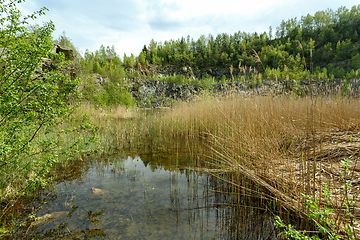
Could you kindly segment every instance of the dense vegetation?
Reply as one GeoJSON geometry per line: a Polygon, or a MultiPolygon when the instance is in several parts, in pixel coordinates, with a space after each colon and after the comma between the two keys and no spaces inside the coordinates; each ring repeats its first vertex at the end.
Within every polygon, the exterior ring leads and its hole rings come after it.
{"type": "MultiPolygon", "coordinates": [[[[129,112],[122,113],[106,111],[90,104],[87,114],[74,107],[79,100],[80,90],[84,98],[95,104],[116,105],[123,103],[130,106],[134,103],[126,87],[126,77],[140,77],[140,73],[134,70],[135,66],[149,64],[191,66],[196,70],[216,67],[233,69],[233,65],[243,69],[243,75],[255,68],[269,78],[283,78],[334,77],[355,76],[360,65],[359,39],[360,23],[360,5],[351,9],[341,8],[335,12],[328,10],[304,17],[299,21],[292,19],[282,23],[277,29],[274,40],[271,32],[260,34],[237,33],[233,36],[224,34],[199,38],[196,42],[189,38],[161,43],[151,42],[137,57],[125,55],[122,61],[113,48],[101,46],[94,54],[87,51],[82,58],[78,53],[75,62],[81,65],[83,77],[83,84],[77,79],[73,79],[62,71],[69,66],[62,55],[52,53],[53,43],[74,47],[65,34],[54,40],[50,39],[55,26],[50,22],[32,29],[26,27],[27,20],[43,14],[46,8],[24,18],[16,6],[22,0],[0,1],[0,120],[0,200],[3,206],[0,218],[9,213],[15,203],[12,199],[29,194],[40,187],[46,185],[49,173],[62,158],[68,160],[86,155],[94,144],[95,151],[101,149],[121,149],[129,145],[141,148],[145,142],[155,146],[157,138],[161,147],[173,144],[169,139],[173,137],[198,138],[204,139],[204,134],[210,138],[218,141],[216,162],[212,166],[224,167],[241,174],[276,194],[289,206],[301,206],[302,200],[298,194],[318,196],[322,183],[330,183],[340,190],[336,177],[317,182],[316,177],[323,173],[323,169],[317,167],[315,159],[329,159],[332,164],[344,157],[355,158],[358,146],[359,120],[358,99],[337,99],[289,98],[255,97],[249,102],[240,98],[224,100],[202,101],[181,106],[163,117],[144,121],[117,121],[129,112]],[[100,90],[95,87],[93,73],[107,75],[109,79],[100,90]],[[41,69],[44,58],[56,63],[56,70],[41,69]],[[91,115],[92,121],[100,127],[95,129],[86,120],[86,115],[91,115]],[[339,134],[347,145],[341,149],[338,145],[339,134]],[[321,147],[326,139],[327,144],[325,149],[321,147]],[[94,133],[102,136],[99,141],[94,133]],[[306,161],[307,170],[301,165],[306,161]],[[282,166],[291,166],[288,171],[282,166]],[[310,187],[310,178],[314,184],[310,187]],[[332,155],[335,148],[337,155],[332,155]]],[[[341,209],[349,213],[354,210],[355,201],[351,202],[345,185],[345,194],[339,196],[339,201],[348,202],[341,209]]],[[[0,237],[14,227],[5,221],[0,230],[0,237]]],[[[323,161],[322,166],[333,172],[340,172],[340,168],[323,161]]],[[[354,216],[348,213],[350,221],[348,235],[353,234],[354,216]]],[[[348,179],[341,175],[341,181],[348,179]]]]}
{"type": "MultiPolygon", "coordinates": [[[[233,171],[245,176],[271,192],[280,199],[286,199],[282,204],[299,212],[318,223],[317,230],[330,239],[340,238],[340,232],[344,230],[350,239],[357,239],[354,229],[356,218],[350,213],[354,210],[355,200],[350,201],[348,192],[351,180],[343,186],[336,180],[317,181],[317,176],[321,174],[316,162],[328,158],[337,163],[337,169],[332,165],[328,168],[335,172],[340,172],[343,165],[346,173],[350,162],[337,146],[329,144],[327,150],[331,153],[322,155],[314,149],[322,149],[322,140],[318,143],[313,139],[331,139],[335,127],[351,144],[358,129],[358,100],[346,100],[339,105],[339,99],[323,99],[297,98],[291,99],[284,97],[278,102],[271,98],[254,97],[251,102],[236,98],[237,103],[224,101],[200,102],[200,108],[193,103],[185,108],[176,109],[157,123],[156,119],[143,124],[143,128],[137,127],[131,135],[128,129],[117,126],[107,129],[109,137],[118,134],[114,143],[121,144],[129,139],[118,140],[125,136],[134,136],[144,131],[144,136],[151,136],[149,142],[162,137],[167,141],[160,142],[159,146],[166,146],[166,142],[177,134],[191,138],[195,138],[206,132],[217,140],[220,147],[217,153],[220,160],[213,165],[221,170],[227,163],[233,171]],[[331,204],[334,200],[345,203],[336,210],[331,204]],[[334,214],[345,216],[335,225],[334,214]],[[317,196],[323,197],[328,202],[319,204],[317,196]],[[335,159],[331,156],[332,151],[340,154],[335,159]],[[333,191],[342,192],[338,195],[332,195],[329,184],[333,191]],[[217,104],[220,109],[217,113],[214,109],[217,104]],[[312,137],[312,146],[309,145],[309,137],[312,137]],[[197,127],[197,119],[199,125],[206,128],[197,127]],[[342,125],[351,122],[351,126],[342,125]],[[310,152],[314,154],[312,159],[310,152]],[[307,207],[301,208],[302,204],[307,207]]],[[[114,47],[102,47],[93,53],[86,51],[81,64],[84,73],[89,74],[95,73],[109,76],[112,84],[122,78],[140,77],[139,66],[145,67],[149,64],[181,66],[191,66],[194,71],[201,71],[211,68],[224,68],[241,73],[234,80],[271,79],[298,79],[323,78],[328,79],[350,77],[357,77],[360,66],[360,37],[360,4],[349,9],[342,7],[335,11],[329,10],[316,12],[314,16],[308,15],[301,18],[284,21],[278,26],[273,37],[271,27],[268,33],[252,33],[238,32],[233,35],[225,34],[202,36],[195,41],[190,36],[176,40],[170,40],[163,43],[152,40],[137,57],[124,55],[123,61],[116,53],[114,47]]],[[[295,239],[311,239],[297,232],[289,225],[284,234],[295,239]]],[[[214,79],[204,77],[201,83],[214,79]]],[[[136,139],[132,144],[146,142],[136,139]]],[[[238,186],[238,179],[233,182],[234,186],[238,186]]],[[[169,81],[172,76],[162,78],[169,81]]],[[[148,78],[153,76],[142,75],[141,77],[148,78]]],[[[242,192],[242,184],[237,191],[242,192]]],[[[353,151],[349,158],[355,156],[353,151]]]]}
{"type": "MultiPolygon", "coordinates": [[[[81,121],[82,126],[68,128],[63,124],[74,110],[74,101],[78,100],[79,93],[77,89],[80,83],[80,79],[72,79],[68,71],[71,63],[65,60],[64,54],[52,52],[54,45],[50,38],[55,27],[53,23],[49,22],[30,31],[27,25],[28,20],[43,14],[48,9],[44,8],[28,16],[23,16],[16,5],[24,1],[16,0],[12,1],[0,0],[0,104],[0,200],[3,204],[0,219],[4,216],[14,203],[10,200],[31,193],[48,182],[48,174],[51,168],[61,159],[70,160],[69,156],[83,142],[81,138],[64,139],[69,133],[80,132],[88,128],[85,121],[81,121]],[[47,69],[44,64],[44,60],[54,64],[54,69],[47,69]]],[[[0,227],[0,236],[4,229],[0,227]]]]}
{"type": "Polygon", "coordinates": [[[264,78],[276,79],[335,78],[354,77],[360,66],[360,50],[359,45],[360,23],[360,5],[351,8],[341,7],[335,11],[331,10],[319,11],[312,16],[308,14],[299,20],[295,18],[287,21],[282,21],[274,35],[270,26],[269,32],[259,33],[252,33],[238,32],[231,35],[224,33],[216,36],[208,35],[202,35],[196,41],[189,36],[176,40],[170,40],[163,43],[152,40],[147,47],[146,44],[138,57],[124,55],[123,62],[116,54],[114,48],[101,46],[94,54],[86,50],[82,65],[85,72],[92,72],[101,74],[125,76],[124,68],[133,67],[138,63],[143,65],[148,64],[184,66],[190,66],[197,70],[215,67],[228,68],[232,66],[236,68],[241,66],[244,74],[249,73],[249,67],[261,73],[264,78]]]}
{"type": "Polygon", "coordinates": [[[298,20],[296,18],[284,21],[276,28],[275,39],[273,36],[271,27],[269,32],[248,34],[240,31],[232,35],[220,34],[215,37],[210,34],[207,38],[203,35],[197,40],[190,39],[190,37],[158,43],[152,40],[149,45],[144,47],[138,59],[140,63],[148,63],[164,65],[169,64],[173,65],[190,66],[199,69],[213,67],[224,67],[237,66],[240,61],[243,66],[252,66],[263,72],[265,66],[267,75],[270,76],[270,69],[278,69],[291,72],[293,75],[300,74],[307,70],[311,72],[323,72],[325,78],[331,75],[338,77],[353,76],[355,72],[360,66],[360,49],[358,45],[360,29],[360,4],[349,9],[342,7],[335,11],[329,10],[316,12],[314,16],[308,15],[298,20]],[[260,58],[261,62],[257,59],[255,50],[260,58]]]}

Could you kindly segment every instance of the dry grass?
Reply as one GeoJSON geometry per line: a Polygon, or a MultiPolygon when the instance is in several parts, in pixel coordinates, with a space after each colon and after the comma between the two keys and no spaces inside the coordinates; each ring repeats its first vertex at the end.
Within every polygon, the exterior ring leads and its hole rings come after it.
{"type": "MultiPolygon", "coordinates": [[[[339,210],[339,217],[343,216],[342,204],[345,200],[343,194],[344,179],[338,174],[344,171],[340,161],[346,159],[352,160],[351,173],[345,176],[345,180],[350,180],[354,183],[348,196],[356,202],[356,207],[360,205],[358,200],[359,188],[360,166],[358,162],[360,147],[360,115],[359,100],[355,99],[323,98],[269,97],[256,96],[249,98],[236,98],[219,102],[213,102],[203,105],[199,109],[195,107],[186,110],[187,114],[186,118],[196,118],[206,126],[208,135],[212,140],[211,146],[216,155],[213,159],[211,167],[223,169],[227,175],[231,171],[238,174],[240,178],[230,178],[233,184],[242,190],[242,194],[249,195],[260,194],[247,186],[248,181],[263,189],[260,197],[270,199],[276,198],[284,207],[302,213],[305,217],[305,210],[302,205],[304,199],[300,194],[304,194],[319,198],[322,203],[321,194],[324,183],[328,184],[333,192],[334,203],[333,208],[339,210]]],[[[347,219],[338,220],[339,228],[347,219]]],[[[224,178],[222,174],[216,173],[217,177],[224,178]]],[[[355,207],[354,214],[359,214],[355,207]]]]}
{"type": "Polygon", "coordinates": [[[74,114],[72,118],[73,119],[81,119],[83,115],[88,115],[90,119],[93,123],[98,123],[116,120],[132,119],[140,117],[139,116],[139,115],[135,108],[135,110],[126,108],[127,107],[120,106],[109,108],[111,107],[107,108],[97,107],[91,104],[87,103],[83,103],[77,110],[74,114]]]}
{"type": "MultiPolygon", "coordinates": [[[[339,229],[347,219],[341,218],[343,214],[342,204],[345,200],[343,194],[344,179],[340,177],[339,172],[343,172],[341,161],[346,158],[352,160],[351,173],[344,177],[354,183],[348,195],[357,202],[356,206],[360,207],[357,197],[359,189],[360,166],[358,162],[360,146],[360,101],[353,99],[330,97],[311,98],[260,96],[251,97],[234,97],[226,99],[211,99],[189,103],[181,103],[173,109],[158,117],[151,120],[147,126],[148,135],[153,128],[153,137],[157,134],[164,139],[168,139],[174,136],[182,136],[188,140],[202,138],[207,140],[207,144],[215,154],[210,157],[213,160],[207,163],[211,169],[206,170],[218,177],[229,181],[239,189],[239,193],[248,196],[255,196],[270,200],[276,199],[283,207],[298,212],[304,217],[306,213],[302,204],[304,200],[301,194],[317,197],[322,202],[321,194],[324,182],[329,185],[333,193],[334,204],[333,208],[339,210],[339,229]],[[261,192],[254,190],[261,188],[261,192]]],[[[198,156],[198,159],[209,157],[208,152],[206,156],[198,156]]],[[[157,144],[168,144],[160,140],[157,144]]]]}
{"type": "MultiPolygon", "coordinates": [[[[356,207],[360,208],[358,199],[360,171],[359,159],[360,143],[360,99],[335,98],[337,97],[301,98],[290,96],[279,97],[268,96],[236,97],[223,99],[215,98],[188,103],[180,103],[172,109],[160,113],[155,112],[146,117],[136,111],[129,113],[132,118],[122,117],[126,112],[120,110],[108,112],[91,108],[85,111],[92,113],[90,117],[93,123],[101,125],[102,145],[118,149],[125,147],[138,148],[170,148],[174,137],[179,137],[191,144],[191,140],[203,139],[215,155],[196,150],[193,146],[189,146],[189,151],[194,151],[197,160],[212,158],[207,164],[211,173],[230,182],[239,189],[238,193],[248,196],[255,196],[265,199],[276,200],[286,208],[297,211],[305,217],[305,210],[302,204],[304,200],[301,193],[319,198],[321,203],[321,193],[324,183],[328,184],[333,192],[334,208],[339,210],[339,219],[343,216],[342,205],[344,198],[341,194],[343,190],[344,180],[338,172],[344,172],[340,161],[346,158],[351,160],[351,174],[346,175],[345,179],[352,180],[353,185],[349,194],[356,202],[356,207]]],[[[347,220],[338,221],[339,227],[347,220]]]]}

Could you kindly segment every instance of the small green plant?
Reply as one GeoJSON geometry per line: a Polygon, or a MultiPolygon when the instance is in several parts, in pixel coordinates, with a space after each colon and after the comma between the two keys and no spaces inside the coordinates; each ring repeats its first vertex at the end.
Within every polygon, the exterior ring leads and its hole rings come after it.
{"type": "Polygon", "coordinates": [[[351,86],[349,80],[347,79],[346,78],[343,82],[343,84],[341,88],[341,94],[342,96],[346,96],[350,94],[351,90],[351,86]]]}
{"type": "MultiPolygon", "coordinates": [[[[321,234],[324,238],[332,240],[337,239],[342,239],[343,237],[340,233],[334,217],[336,210],[332,208],[333,204],[333,195],[328,185],[323,182],[323,187],[322,196],[325,201],[325,205],[320,207],[319,198],[313,198],[307,195],[301,194],[306,200],[304,204],[306,207],[308,220],[314,223],[318,234],[321,234]]],[[[352,240],[359,239],[356,235],[355,226],[356,218],[352,211],[355,205],[355,201],[350,199],[349,194],[349,189],[351,185],[351,180],[346,180],[346,176],[350,173],[349,169],[351,161],[346,159],[341,161],[344,169],[344,173],[339,173],[341,178],[346,181],[345,182],[342,195],[344,200],[343,203],[343,208],[345,211],[345,218],[350,219],[350,223],[345,224],[342,228],[346,233],[347,237],[352,240]]],[[[275,216],[275,228],[282,228],[285,230],[281,233],[287,238],[296,239],[320,239],[319,235],[316,235],[309,237],[306,230],[301,231],[294,229],[291,224],[286,225],[279,216],[275,216]]]]}
{"type": "MultiPolygon", "coordinates": [[[[351,239],[358,239],[356,235],[355,228],[356,217],[355,216],[353,212],[355,205],[355,197],[358,197],[359,193],[355,196],[354,195],[354,199],[350,199],[349,195],[349,191],[352,184],[351,180],[346,180],[346,176],[350,174],[349,168],[352,161],[348,159],[346,159],[342,161],[342,165],[344,168],[344,173],[340,173],[341,178],[345,181],[344,188],[344,192],[342,193],[344,200],[343,206],[345,210],[346,217],[350,220],[350,223],[346,224],[343,228],[346,232],[350,240],[351,239]]],[[[359,223],[358,226],[356,227],[359,227],[359,223]]]]}

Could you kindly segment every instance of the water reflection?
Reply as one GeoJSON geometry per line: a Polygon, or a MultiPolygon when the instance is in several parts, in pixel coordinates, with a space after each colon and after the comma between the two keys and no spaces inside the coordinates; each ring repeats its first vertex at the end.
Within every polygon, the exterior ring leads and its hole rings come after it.
{"type": "Polygon", "coordinates": [[[36,218],[29,219],[27,225],[19,229],[14,235],[16,239],[179,239],[276,239],[276,235],[273,230],[272,216],[251,207],[228,207],[231,202],[226,195],[221,193],[220,189],[223,184],[216,179],[200,172],[185,169],[179,170],[178,160],[164,160],[161,164],[151,159],[155,155],[145,155],[141,157],[128,157],[124,158],[116,156],[86,163],[82,171],[58,184],[54,190],[42,195],[39,201],[40,205],[35,208],[36,218]]]}

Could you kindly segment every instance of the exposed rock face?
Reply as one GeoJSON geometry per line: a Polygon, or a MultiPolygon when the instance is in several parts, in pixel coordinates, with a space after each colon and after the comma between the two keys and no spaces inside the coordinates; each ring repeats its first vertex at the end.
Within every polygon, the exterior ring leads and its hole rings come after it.
{"type": "MultiPolygon", "coordinates": [[[[57,70],[56,62],[52,59],[48,58],[41,58],[42,62],[39,65],[35,70],[35,78],[37,77],[41,77],[44,73],[44,71],[50,71],[57,70]]],[[[7,59],[10,53],[10,50],[6,48],[0,48],[0,70],[4,70],[9,62],[7,59]]],[[[78,76],[77,75],[74,70],[75,68],[71,64],[66,67],[66,69],[59,69],[65,74],[69,74],[73,80],[74,79],[78,76]]],[[[52,51],[54,52],[58,52],[63,51],[64,53],[69,55],[69,53],[68,49],[64,49],[60,46],[56,44],[52,51]],[[58,50],[61,49],[63,50],[58,50]]]]}
{"type": "Polygon", "coordinates": [[[107,83],[108,83],[109,78],[107,76],[98,74],[95,73],[94,76],[96,80],[96,84],[103,85],[107,83]]]}
{"type": "MultiPolygon", "coordinates": [[[[196,70],[189,67],[167,66],[161,66],[150,64],[146,66],[137,65],[135,70],[138,70],[141,74],[145,74],[152,77],[158,77],[171,76],[175,74],[184,76],[190,79],[195,79],[195,78],[199,79],[207,77],[212,77],[218,80],[222,79],[224,76],[228,79],[239,76],[240,72],[239,69],[235,68],[232,73],[231,73],[229,68],[212,68],[201,70],[196,70]]],[[[249,71],[254,71],[255,69],[246,68],[245,73],[249,73],[249,71]]]]}
{"type": "Polygon", "coordinates": [[[168,106],[172,104],[176,100],[189,100],[204,89],[200,86],[197,86],[185,84],[181,84],[171,83],[163,81],[159,81],[143,79],[132,79],[130,83],[129,89],[137,101],[139,106],[144,107],[153,107],[168,106]]]}
{"type": "Polygon", "coordinates": [[[54,60],[47,58],[42,58],[42,61],[41,66],[40,66],[36,69],[36,73],[37,72],[39,73],[46,70],[53,71],[51,70],[56,70],[56,62],[54,60]]]}
{"type": "MultiPolygon", "coordinates": [[[[65,57],[65,60],[68,60],[73,61],[74,59],[74,51],[72,48],[65,46],[58,45],[54,45],[54,46],[51,52],[56,55],[57,54],[61,52],[64,53],[65,57]]],[[[36,70],[37,73],[41,73],[39,72],[46,70],[53,71],[51,70],[56,70],[56,62],[53,60],[49,58],[42,58],[42,61],[41,66],[39,66],[36,70]]],[[[9,50],[5,48],[0,48],[0,57],[3,58],[7,58],[8,52],[9,50]]],[[[1,68],[5,67],[5,63],[2,63],[0,67],[1,68]]]]}
{"type": "MultiPolygon", "coordinates": [[[[299,95],[315,94],[327,95],[340,93],[354,96],[358,96],[360,87],[360,82],[355,79],[350,79],[320,80],[310,79],[297,81],[293,80],[282,81],[264,80],[261,83],[253,81],[222,83],[204,86],[173,83],[162,81],[133,78],[127,80],[129,90],[136,100],[139,107],[166,107],[171,106],[174,102],[179,100],[186,101],[190,100],[202,93],[224,96],[228,94],[247,95],[251,95],[256,94],[260,95],[279,94],[288,94],[293,93],[299,95]]],[[[190,67],[165,66],[151,65],[144,66],[138,65],[132,71],[136,70],[143,74],[154,77],[174,75],[182,75],[188,78],[201,78],[201,73],[205,76],[211,76],[217,79],[221,79],[224,75],[227,79],[231,79],[232,75],[235,77],[240,74],[239,70],[234,70],[231,75],[230,69],[222,68],[211,68],[200,72],[194,70],[190,67]]],[[[109,81],[108,77],[94,74],[91,82],[95,85],[95,89],[99,89],[109,81]]],[[[257,71],[253,69],[246,69],[241,73],[252,71],[257,71]]]]}
{"type": "MultiPolygon", "coordinates": [[[[40,75],[43,71],[47,70],[49,71],[60,70],[62,73],[67,74],[71,77],[72,81],[78,77],[78,73],[80,72],[79,66],[73,63],[72,63],[68,65],[64,68],[58,69],[57,65],[55,60],[48,58],[42,58],[43,62],[42,60],[41,66],[40,66],[36,69],[36,73],[40,75]]],[[[65,46],[57,45],[56,44],[52,50],[52,54],[64,53],[65,57],[65,60],[72,61],[74,61],[75,57],[74,56],[74,51],[72,48],[65,46]]]]}
{"type": "Polygon", "coordinates": [[[175,74],[176,75],[181,75],[186,77],[187,78],[195,79],[196,77],[191,67],[187,67],[167,66],[161,66],[150,64],[146,66],[143,66],[139,65],[134,69],[137,70],[142,74],[146,74],[147,76],[158,77],[171,76],[175,74]]]}
{"type": "Polygon", "coordinates": [[[313,80],[315,79],[297,81],[293,80],[283,81],[277,82],[269,80],[264,80],[261,84],[257,84],[251,81],[245,82],[236,82],[217,84],[210,86],[199,86],[195,85],[171,83],[163,81],[159,81],[143,79],[131,79],[129,82],[129,89],[140,107],[152,107],[171,106],[174,101],[181,100],[186,101],[191,99],[205,91],[211,94],[215,94],[219,96],[223,96],[228,94],[243,95],[251,95],[255,94],[259,95],[280,94],[290,94],[291,92],[298,95],[304,95],[311,94],[316,95],[345,94],[357,97],[359,96],[360,88],[360,82],[356,79],[342,80],[344,79],[326,80],[313,80]]]}
{"type": "Polygon", "coordinates": [[[53,49],[52,52],[52,53],[57,54],[61,52],[64,53],[65,57],[65,60],[68,60],[73,61],[74,59],[74,50],[72,48],[65,46],[63,46],[56,44],[53,49]]]}

